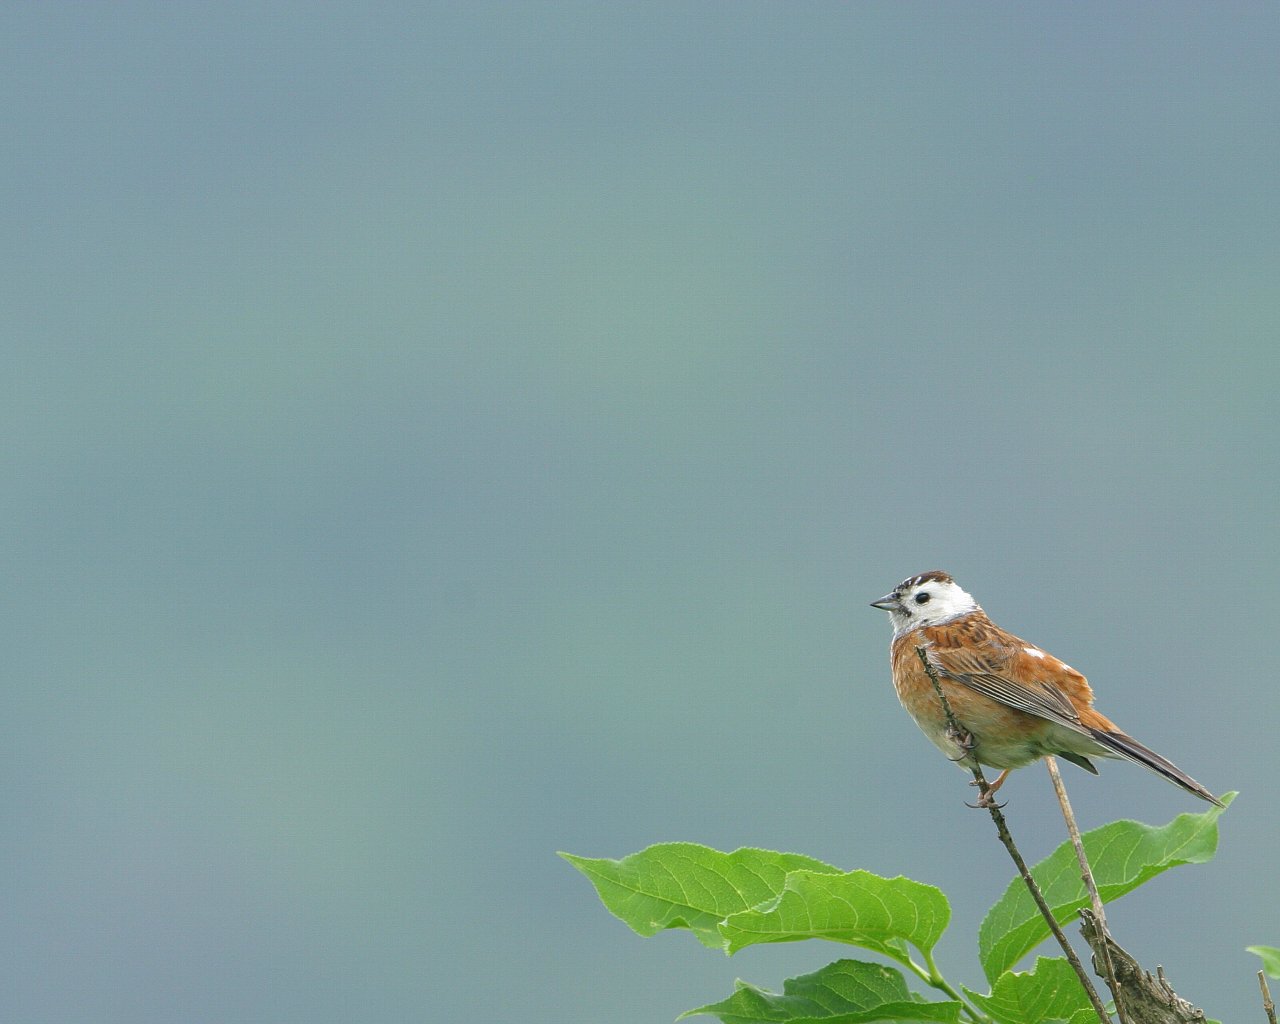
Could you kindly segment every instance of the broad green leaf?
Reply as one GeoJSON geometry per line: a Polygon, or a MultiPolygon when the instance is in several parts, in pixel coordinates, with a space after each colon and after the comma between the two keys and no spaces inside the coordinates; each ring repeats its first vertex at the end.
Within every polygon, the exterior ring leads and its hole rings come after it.
{"type": "Polygon", "coordinates": [[[1081,1009],[1089,1010],[1091,1024],[1097,1024],[1097,1016],[1077,975],[1065,958],[1038,958],[1033,971],[1024,973],[1004,973],[997,979],[990,994],[982,995],[966,989],[966,993],[980,1009],[1005,1024],[1038,1024],[1045,1021],[1068,1021],[1081,1009]]]}
{"type": "Polygon", "coordinates": [[[782,893],[774,900],[729,916],[719,927],[729,953],[753,944],[819,938],[861,946],[903,961],[905,954],[905,941],[928,953],[944,931],[951,915],[948,901],[940,889],[903,877],[887,879],[862,870],[839,874],[800,870],[788,873],[782,893]]]}
{"type": "MultiPolygon", "coordinates": [[[[1210,861],[1216,850],[1218,835],[1217,820],[1223,809],[1215,807],[1201,814],[1183,814],[1159,828],[1128,820],[1116,821],[1084,834],[1083,842],[1103,902],[1111,902],[1173,866],[1210,861]]],[[[990,984],[1051,933],[1020,877],[1015,878],[981,924],[979,936],[980,961],[990,984]]],[[[1066,841],[1032,871],[1057,922],[1068,924],[1088,902],[1073,846],[1066,841]]],[[[1223,798],[1228,805],[1236,794],[1230,793],[1223,798]]]]}
{"type": "Polygon", "coordinates": [[[701,1014],[717,1015],[724,1024],[859,1024],[863,1022],[896,1020],[942,1022],[949,1024],[958,1020],[961,1004],[954,1001],[924,1003],[911,995],[900,972],[884,966],[850,960],[839,960],[817,972],[785,981],[783,994],[778,994],[738,981],[733,995],[721,1002],[690,1010],[678,1019],[701,1014]]]}
{"type": "Polygon", "coordinates": [[[839,869],[802,855],[743,848],[728,854],[692,843],[669,843],[654,845],[620,860],[584,858],[565,853],[559,854],[590,879],[606,908],[642,936],[651,936],[664,929],[689,928],[704,945],[722,949],[724,942],[716,927],[726,917],[776,897],[781,892],[788,873],[799,869],[835,873],[839,869]]]}
{"type": "Polygon", "coordinates": [[[1248,946],[1245,951],[1256,954],[1262,959],[1265,972],[1273,978],[1280,979],[1280,948],[1268,946],[1248,946]]]}

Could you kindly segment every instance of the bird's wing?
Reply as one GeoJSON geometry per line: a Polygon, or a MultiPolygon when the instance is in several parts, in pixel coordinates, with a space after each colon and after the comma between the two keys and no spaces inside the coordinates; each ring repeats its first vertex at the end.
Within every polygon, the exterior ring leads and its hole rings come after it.
{"type": "Polygon", "coordinates": [[[1126,734],[1092,707],[1092,692],[1084,676],[1055,657],[1010,635],[989,628],[985,635],[978,632],[951,636],[935,632],[927,649],[928,659],[940,676],[954,680],[1003,705],[1031,714],[1093,739],[1100,746],[1095,751],[1058,751],[1065,757],[1096,773],[1085,755],[1121,756],[1149,769],[1191,793],[1221,807],[1224,803],[1175,765],[1126,734]]]}
{"type": "MultiPolygon", "coordinates": [[[[938,672],[1001,704],[1053,722],[1086,735],[1090,734],[1070,696],[1072,691],[1089,693],[1083,676],[1043,651],[1033,655],[1027,652],[1037,648],[983,647],[942,647],[935,645],[927,650],[930,662],[938,672]]],[[[1088,707],[1087,696],[1083,706],[1088,707]]]]}

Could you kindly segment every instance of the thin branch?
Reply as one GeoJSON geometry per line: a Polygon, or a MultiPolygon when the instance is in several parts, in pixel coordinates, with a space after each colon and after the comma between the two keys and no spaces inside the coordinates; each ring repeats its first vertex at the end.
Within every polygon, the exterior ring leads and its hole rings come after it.
{"type": "MultiPolygon", "coordinates": [[[[989,796],[990,787],[975,756],[967,750],[964,759],[971,771],[981,794],[981,802],[989,811],[1000,839],[1015,864],[1035,903],[1083,986],[1100,1021],[1109,1023],[1110,1017],[1086,970],[1061,929],[1009,832],[1000,808],[989,796]]],[[[937,694],[950,729],[956,737],[968,734],[956,718],[925,648],[917,647],[916,652],[937,694]]]]}
{"type": "MultiPolygon", "coordinates": [[[[1094,915],[1102,934],[1109,936],[1104,909],[1083,845],[1081,836],[1069,800],[1054,757],[1046,756],[1045,761],[1081,871],[1082,880],[1089,896],[1094,915]]],[[[1121,1024],[1130,1024],[1123,1003],[1109,946],[1105,942],[1101,946],[1104,979],[1113,996],[1116,1012],[1121,1024]]]]}
{"type": "Polygon", "coordinates": [[[1269,1024],[1277,1024],[1277,1019],[1274,1002],[1273,1002],[1264,971],[1260,970],[1257,974],[1262,995],[1263,1007],[1268,1019],[1269,1024]]]}

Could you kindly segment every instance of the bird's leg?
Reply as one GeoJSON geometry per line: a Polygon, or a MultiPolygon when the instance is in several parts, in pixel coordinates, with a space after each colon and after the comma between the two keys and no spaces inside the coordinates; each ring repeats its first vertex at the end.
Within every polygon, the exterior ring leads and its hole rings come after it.
{"type": "Polygon", "coordinates": [[[962,751],[958,757],[950,758],[953,762],[963,761],[970,756],[976,744],[975,740],[972,734],[949,725],[946,734],[948,739],[962,751]]]}
{"type": "MultiPolygon", "coordinates": [[[[992,806],[994,794],[1003,784],[1012,769],[1007,767],[999,774],[995,780],[988,784],[986,792],[981,796],[975,805],[969,805],[979,808],[987,808],[992,806]]],[[[977,787],[978,783],[976,779],[969,784],[977,787]]]]}
{"type": "MultiPolygon", "coordinates": [[[[948,758],[954,762],[961,762],[970,759],[976,746],[976,741],[972,733],[963,730],[957,725],[949,724],[946,733],[947,738],[962,752],[958,757],[948,758]]],[[[1003,806],[994,803],[993,796],[1005,780],[1011,769],[1005,768],[993,783],[988,784],[986,792],[979,799],[977,803],[966,805],[977,809],[984,809],[993,806],[1003,806]]],[[[973,786],[980,785],[976,779],[968,783],[973,786]]]]}

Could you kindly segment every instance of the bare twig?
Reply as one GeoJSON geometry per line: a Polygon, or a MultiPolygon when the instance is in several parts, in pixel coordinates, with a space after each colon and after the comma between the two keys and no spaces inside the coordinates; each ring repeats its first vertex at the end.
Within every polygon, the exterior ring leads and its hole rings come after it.
{"type": "MultiPolygon", "coordinates": [[[[1054,757],[1048,755],[1045,760],[1053,785],[1081,871],[1081,878],[1089,896],[1094,915],[1102,933],[1109,937],[1104,908],[1083,845],[1080,833],[1054,757]]],[[[1109,947],[1105,942],[1101,944],[1103,976],[1112,994],[1120,1024],[1129,1024],[1123,1003],[1109,947]]]]}
{"type": "MultiPolygon", "coordinates": [[[[1082,963],[1061,929],[1009,832],[1000,808],[989,796],[990,787],[976,758],[971,751],[966,751],[964,759],[971,771],[982,797],[981,802],[989,812],[996,827],[999,838],[1014,862],[1035,903],[1083,986],[1100,1021],[1109,1022],[1110,1016],[1082,963]]],[[[917,647],[916,652],[937,694],[949,727],[955,735],[962,736],[967,734],[957,719],[942,688],[936,672],[924,647],[917,647]]]]}
{"type": "Polygon", "coordinates": [[[1277,1024],[1276,1012],[1264,971],[1260,970],[1258,973],[1258,978],[1262,996],[1263,1007],[1268,1019],[1269,1024],[1277,1024]]]}

